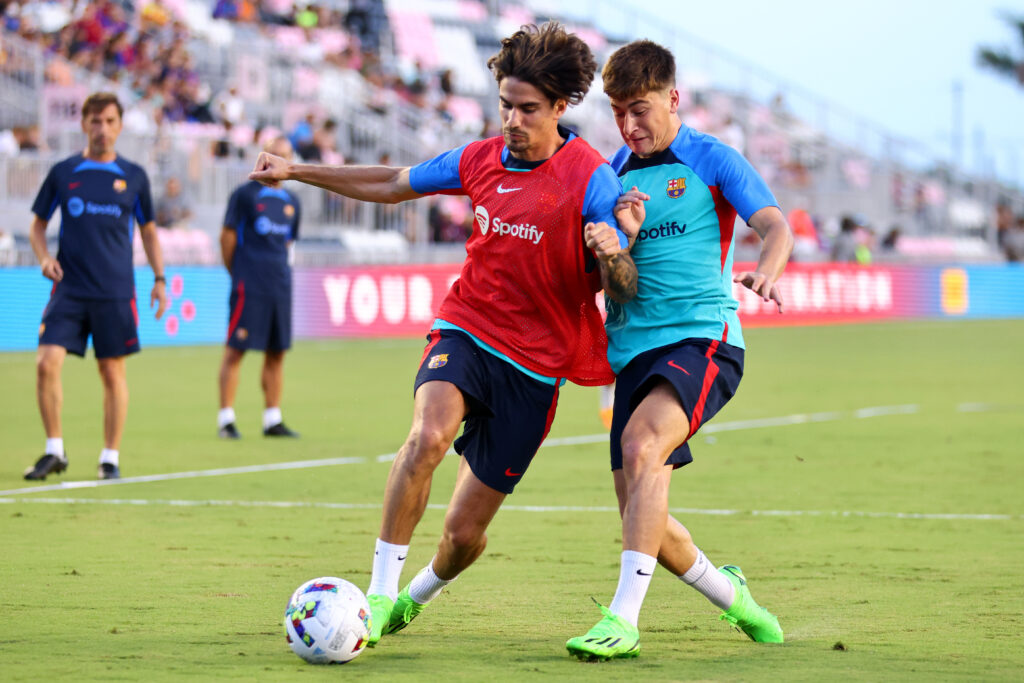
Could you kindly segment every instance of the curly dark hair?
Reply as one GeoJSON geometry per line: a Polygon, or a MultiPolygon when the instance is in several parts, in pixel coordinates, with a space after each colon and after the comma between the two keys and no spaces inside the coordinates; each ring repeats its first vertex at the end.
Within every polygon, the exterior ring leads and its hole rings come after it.
{"type": "Polygon", "coordinates": [[[611,55],[602,70],[603,90],[610,99],[623,100],[650,92],[673,87],[676,82],[676,70],[674,57],[669,50],[658,44],[648,40],[638,40],[621,47],[611,55]]]}
{"type": "Polygon", "coordinates": [[[575,34],[569,33],[557,22],[548,22],[539,27],[535,25],[525,25],[517,32],[501,41],[501,50],[489,59],[487,64],[499,85],[506,77],[512,77],[533,85],[553,103],[561,99],[571,105],[580,104],[588,91],[597,68],[597,63],[588,45],[575,34]]]}

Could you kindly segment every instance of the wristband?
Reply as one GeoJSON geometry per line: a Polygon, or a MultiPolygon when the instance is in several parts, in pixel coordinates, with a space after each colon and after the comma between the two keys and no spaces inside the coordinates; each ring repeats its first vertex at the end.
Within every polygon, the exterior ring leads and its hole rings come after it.
{"type": "Polygon", "coordinates": [[[166,284],[166,277],[162,275],[158,276],[154,276],[154,283],[159,282],[165,282],[166,284]]]}

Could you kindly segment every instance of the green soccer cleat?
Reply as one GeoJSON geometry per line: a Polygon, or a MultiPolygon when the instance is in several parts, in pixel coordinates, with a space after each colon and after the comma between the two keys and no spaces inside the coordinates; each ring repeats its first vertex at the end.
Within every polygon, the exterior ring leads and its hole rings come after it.
{"type": "Polygon", "coordinates": [[[736,628],[744,633],[753,641],[760,642],[783,643],[783,633],[776,616],[757,604],[750,593],[746,580],[740,568],[732,565],[725,565],[718,570],[732,582],[735,588],[735,596],[732,606],[721,615],[719,619],[728,621],[736,628]]]}
{"type": "Polygon", "coordinates": [[[390,598],[385,595],[377,594],[368,594],[367,599],[370,606],[371,614],[371,624],[370,633],[366,644],[370,647],[374,647],[381,638],[385,627],[388,623],[394,603],[390,598]]]}
{"type": "Polygon", "coordinates": [[[405,628],[418,615],[422,612],[426,605],[415,602],[410,596],[409,591],[409,585],[407,585],[399,594],[390,613],[390,618],[383,633],[392,634],[405,628]]]}
{"type": "Polygon", "coordinates": [[[616,658],[629,658],[638,657],[640,649],[638,628],[620,616],[613,614],[607,607],[597,604],[604,616],[601,620],[583,636],[575,637],[567,641],[566,646],[570,654],[582,660],[591,661],[604,661],[616,658]]]}

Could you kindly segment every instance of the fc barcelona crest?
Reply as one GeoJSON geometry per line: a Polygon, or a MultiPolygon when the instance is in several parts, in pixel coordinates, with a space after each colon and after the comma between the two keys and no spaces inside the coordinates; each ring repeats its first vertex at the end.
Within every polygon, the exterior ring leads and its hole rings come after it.
{"type": "Polygon", "coordinates": [[[127,184],[125,180],[118,178],[113,181],[113,189],[119,193],[124,192],[127,188],[127,184]]]}
{"type": "Polygon", "coordinates": [[[686,185],[685,178],[677,178],[668,180],[667,195],[671,198],[675,199],[676,198],[682,197],[686,189],[686,185]]]}
{"type": "Polygon", "coordinates": [[[438,354],[433,356],[429,359],[428,366],[429,369],[437,369],[442,367],[446,365],[448,361],[448,354],[438,354]]]}
{"type": "Polygon", "coordinates": [[[283,212],[285,216],[290,218],[294,216],[295,212],[295,208],[290,204],[286,204],[283,209],[283,212]]]}

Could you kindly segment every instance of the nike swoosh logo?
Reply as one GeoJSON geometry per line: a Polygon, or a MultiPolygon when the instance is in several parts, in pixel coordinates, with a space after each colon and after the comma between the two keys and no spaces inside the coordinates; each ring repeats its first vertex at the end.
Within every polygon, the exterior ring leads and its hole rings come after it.
{"type": "Polygon", "coordinates": [[[396,558],[399,561],[403,561],[408,557],[406,556],[401,556],[396,558]]]}
{"type": "Polygon", "coordinates": [[[684,368],[675,363],[674,361],[670,360],[667,364],[672,367],[683,372],[684,373],[689,376],[691,374],[684,368]]]}
{"type": "Polygon", "coordinates": [[[68,184],[69,189],[73,190],[80,186],[82,182],[72,182],[68,184]]]}
{"type": "Polygon", "coordinates": [[[523,474],[521,473],[516,473],[511,471],[511,468],[506,468],[505,475],[509,477],[513,477],[520,476],[523,474]]]}
{"type": "Polygon", "coordinates": [[[521,187],[513,188],[503,188],[501,184],[497,188],[497,193],[502,194],[521,190],[521,187]]]}
{"type": "Polygon", "coordinates": [[[651,573],[646,573],[639,569],[637,569],[636,572],[638,575],[645,576],[650,576],[653,574],[651,573]]]}

